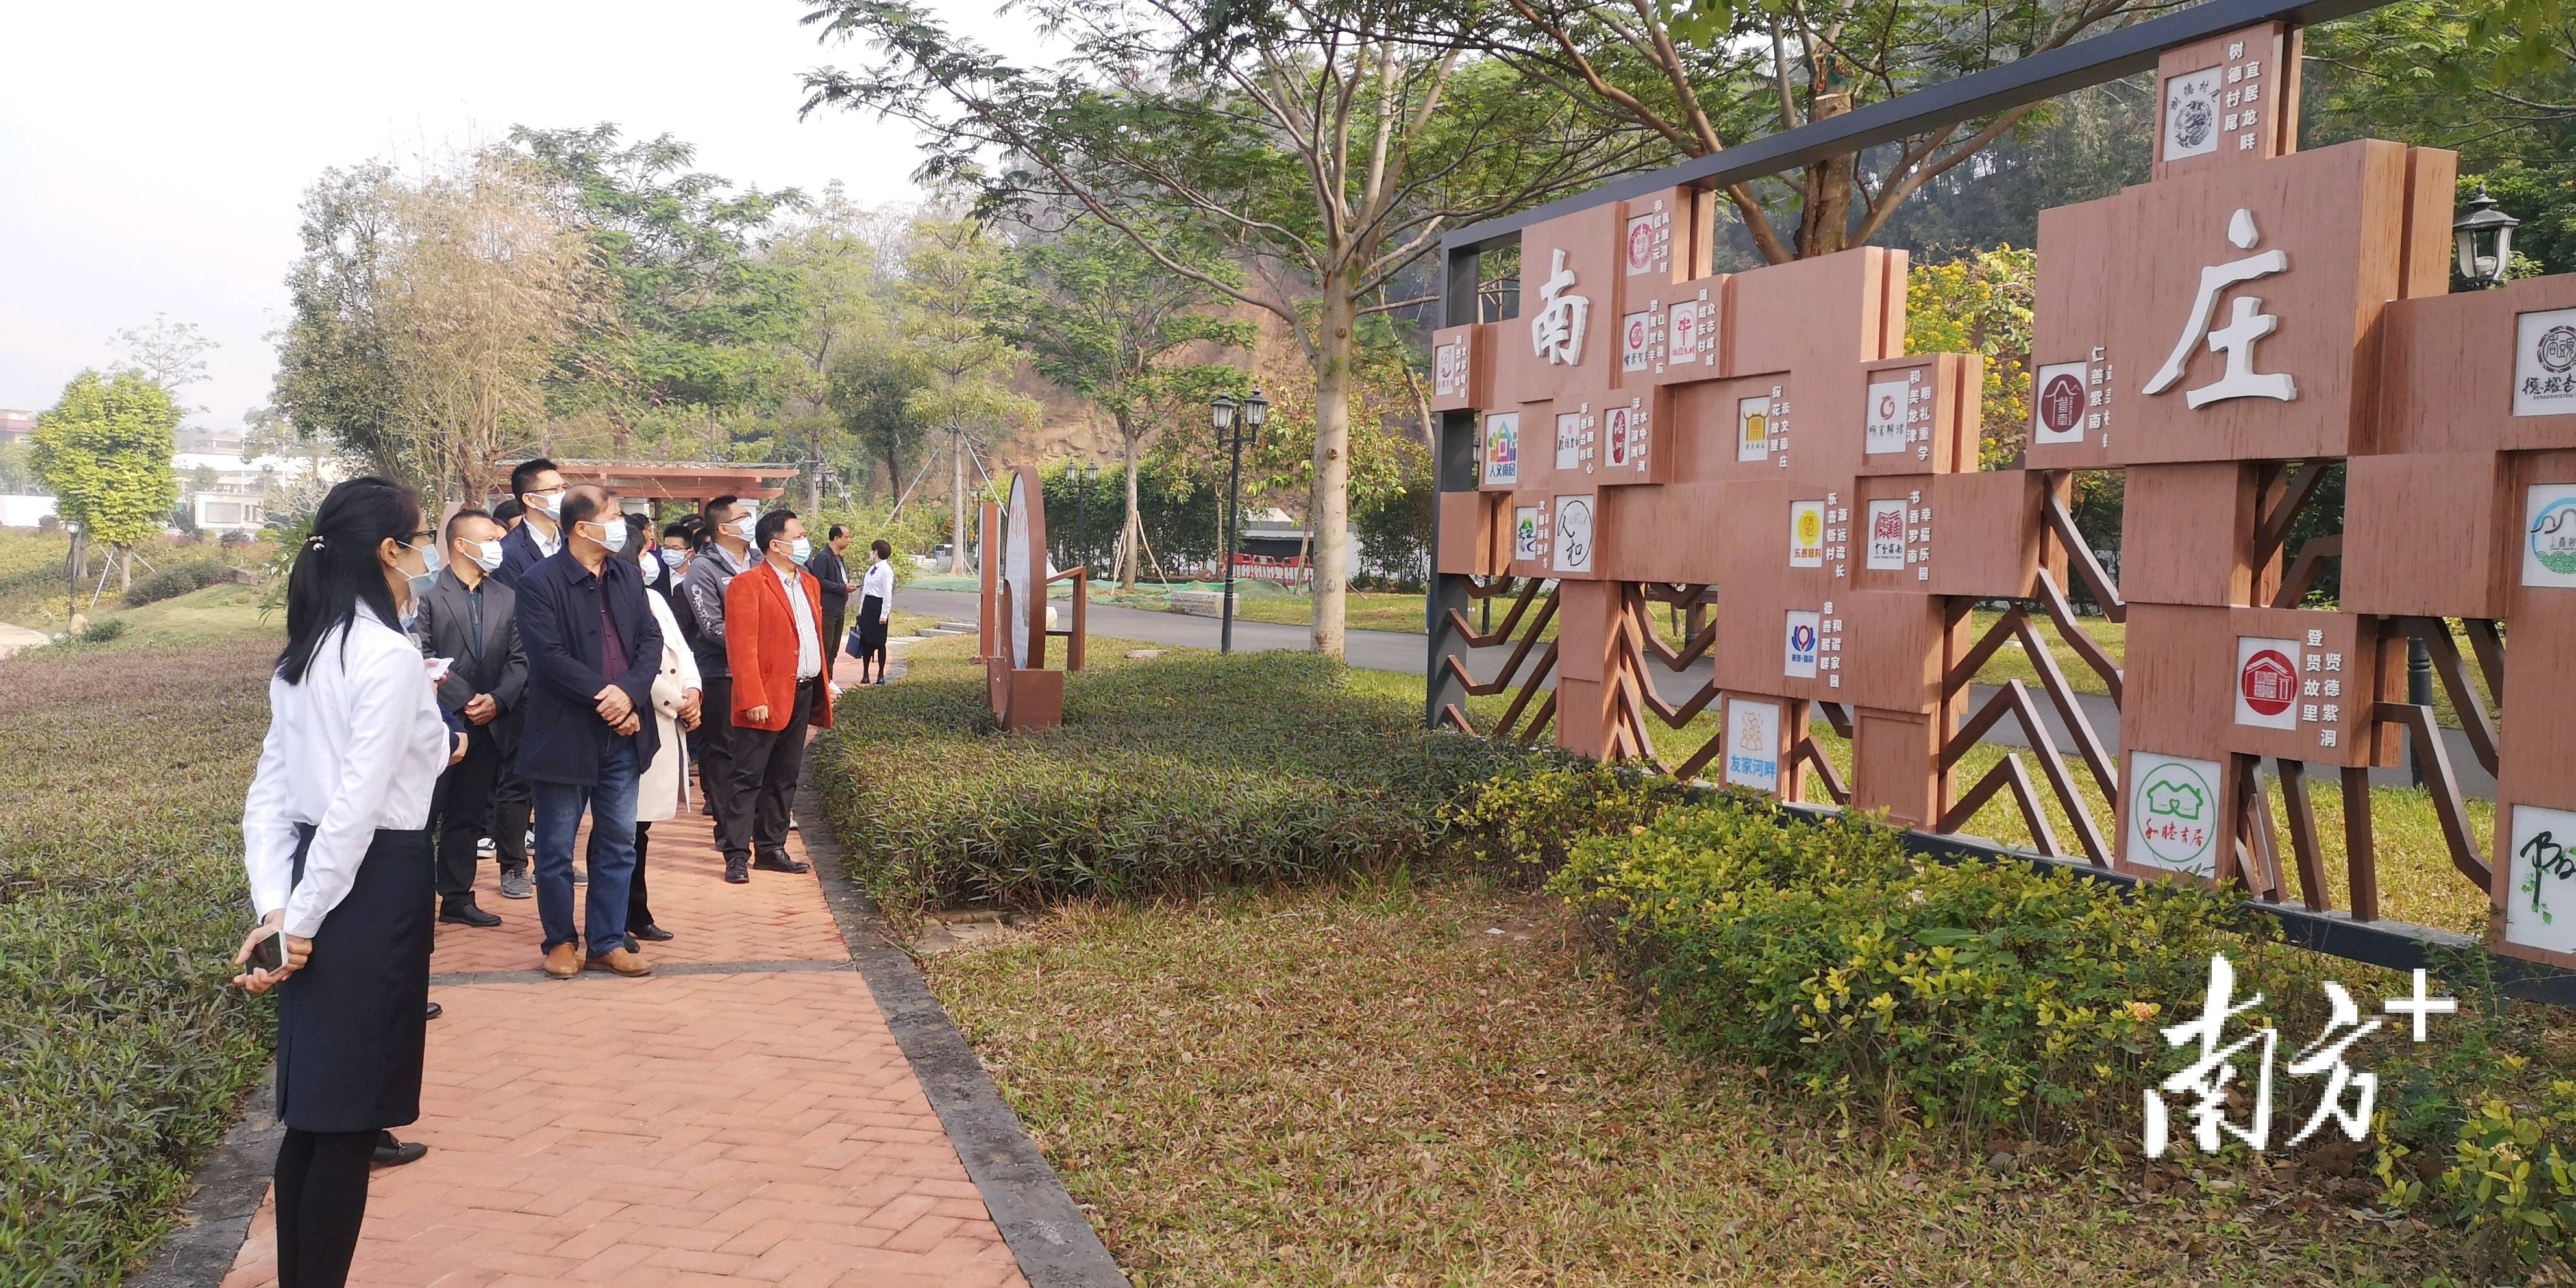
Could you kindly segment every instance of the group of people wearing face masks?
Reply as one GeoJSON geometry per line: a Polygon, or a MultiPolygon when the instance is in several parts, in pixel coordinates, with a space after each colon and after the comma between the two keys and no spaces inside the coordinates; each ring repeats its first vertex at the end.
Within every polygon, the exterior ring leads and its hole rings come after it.
{"type": "MultiPolygon", "coordinates": [[[[781,507],[755,517],[735,498],[721,496],[660,534],[595,484],[568,485],[551,461],[521,464],[511,477],[520,523],[469,506],[433,526],[416,491],[373,476],[340,483],[323,502],[289,572],[287,633],[271,684],[272,723],[244,809],[245,866],[258,925],[241,945],[239,986],[281,994],[275,1101],[286,1130],[276,1175],[280,1282],[325,1286],[344,1282],[363,1215],[368,1165],[419,1156],[382,1157],[391,1129],[418,1119],[433,918],[481,928],[502,924],[473,900],[479,842],[492,839],[507,896],[534,886],[545,974],[650,974],[639,944],[672,938],[652,921],[644,877],[651,825],[689,808],[692,759],[730,882],[748,882],[751,871],[808,872],[785,848],[807,728],[831,725],[830,657],[839,643],[801,518],[781,507]],[[586,903],[575,918],[573,844],[587,815],[586,903]],[[507,799],[515,780],[529,809],[513,817],[507,799]],[[534,856],[521,837],[533,813],[534,856]]],[[[848,538],[836,527],[827,567],[842,605],[854,590],[836,557],[848,538]]],[[[864,598],[862,614],[884,623],[880,598],[864,598]]]]}

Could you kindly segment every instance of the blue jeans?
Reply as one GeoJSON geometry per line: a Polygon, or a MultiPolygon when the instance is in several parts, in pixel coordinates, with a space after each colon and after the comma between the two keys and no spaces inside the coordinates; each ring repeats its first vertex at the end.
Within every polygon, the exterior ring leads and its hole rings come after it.
{"type": "Polygon", "coordinates": [[[590,812],[592,825],[586,852],[588,875],[585,942],[591,955],[604,954],[623,946],[631,881],[635,865],[639,765],[634,738],[613,738],[599,765],[596,785],[532,781],[536,841],[535,884],[545,949],[576,940],[573,915],[572,848],[584,811],[590,812]]]}

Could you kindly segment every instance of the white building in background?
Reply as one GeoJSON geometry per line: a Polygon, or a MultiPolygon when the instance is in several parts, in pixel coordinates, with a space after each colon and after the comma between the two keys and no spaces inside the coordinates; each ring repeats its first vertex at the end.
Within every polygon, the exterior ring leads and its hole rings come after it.
{"type": "Polygon", "coordinates": [[[311,478],[333,483],[343,474],[333,460],[298,457],[264,456],[246,458],[236,452],[184,451],[174,455],[173,466],[184,505],[188,507],[196,528],[211,533],[259,530],[266,522],[268,502],[279,489],[300,484],[311,478]]]}

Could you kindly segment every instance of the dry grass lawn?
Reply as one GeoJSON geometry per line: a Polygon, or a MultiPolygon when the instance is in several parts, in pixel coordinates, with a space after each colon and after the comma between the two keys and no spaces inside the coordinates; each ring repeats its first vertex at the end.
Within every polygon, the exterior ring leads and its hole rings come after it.
{"type": "Polygon", "coordinates": [[[1669,1052],[1551,902],[1454,880],[1424,887],[1393,884],[1215,898],[1181,906],[1071,907],[988,945],[928,959],[931,982],[1139,1288],[1242,1285],[2065,1284],[2438,1284],[2459,1253],[2447,1234],[2366,1212],[2376,1186],[2343,1171],[2277,1166],[2202,1171],[2095,1156],[2025,1153],[2003,1171],[1837,1121],[1764,1089],[1759,1072],[1694,1065],[1669,1052]]]}

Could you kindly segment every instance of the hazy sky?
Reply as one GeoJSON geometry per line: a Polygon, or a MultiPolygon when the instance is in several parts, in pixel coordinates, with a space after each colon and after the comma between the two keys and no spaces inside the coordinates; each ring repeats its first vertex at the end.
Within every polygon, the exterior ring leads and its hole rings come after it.
{"type": "MultiPolygon", "coordinates": [[[[668,131],[698,147],[698,167],[738,182],[817,189],[836,177],[865,205],[910,199],[915,158],[907,129],[838,111],[798,121],[800,71],[860,61],[855,50],[817,47],[803,0],[629,0],[614,5],[552,0],[444,0],[427,6],[276,0],[87,3],[0,2],[0,407],[45,408],[79,369],[111,361],[110,336],[159,314],[198,324],[222,346],[210,355],[210,380],[187,393],[208,410],[198,423],[230,427],[268,396],[286,271],[297,250],[297,201],[323,169],[382,155],[416,156],[499,139],[516,123],[555,128],[615,121],[634,139],[668,131]]],[[[993,0],[940,0],[961,26],[991,30],[993,0]]],[[[1026,57],[1028,37],[1003,39],[1026,57]]]]}

